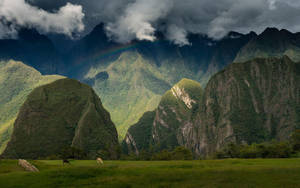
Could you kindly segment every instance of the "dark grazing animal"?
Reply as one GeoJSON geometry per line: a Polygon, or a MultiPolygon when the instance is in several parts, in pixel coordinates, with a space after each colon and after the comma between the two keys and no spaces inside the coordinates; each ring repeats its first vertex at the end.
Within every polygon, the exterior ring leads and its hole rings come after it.
{"type": "Polygon", "coordinates": [[[70,161],[67,159],[63,159],[63,166],[65,163],[70,165],[70,161]]]}

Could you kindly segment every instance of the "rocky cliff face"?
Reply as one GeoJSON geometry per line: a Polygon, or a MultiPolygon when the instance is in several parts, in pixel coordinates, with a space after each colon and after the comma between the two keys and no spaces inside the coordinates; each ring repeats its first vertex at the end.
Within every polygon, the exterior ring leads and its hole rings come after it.
{"type": "MultiPolygon", "coordinates": [[[[286,140],[294,129],[300,125],[300,112],[299,108],[300,98],[300,69],[299,64],[293,62],[286,56],[280,59],[275,58],[263,59],[257,59],[244,63],[235,63],[213,76],[207,85],[203,94],[201,87],[192,87],[199,89],[189,90],[186,83],[184,87],[176,85],[165,94],[158,108],[152,115],[154,120],[151,123],[147,122],[148,126],[152,126],[151,131],[152,137],[150,142],[162,149],[178,145],[182,145],[190,149],[199,155],[206,156],[219,149],[231,142],[242,143],[246,143],[261,142],[273,139],[282,140],[286,140]]],[[[128,140],[127,144],[128,148],[138,150],[139,140],[135,139],[136,135],[134,130],[147,125],[141,121],[140,123],[130,128],[126,137],[128,140]],[[136,148],[132,147],[133,140],[136,148]]]]}
{"type": "Polygon", "coordinates": [[[10,158],[34,158],[46,157],[59,154],[63,148],[70,147],[74,147],[82,150],[86,152],[89,158],[95,158],[99,152],[104,152],[109,153],[111,158],[117,158],[118,138],[116,129],[110,118],[109,114],[103,107],[99,98],[90,87],[77,81],[69,79],[61,79],[50,84],[37,88],[30,94],[20,110],[17,118],[15,122],[12,136],[3,154],[3,157],[10,158]]]}
{"type": "Polygon", "coordinates": [[[183,79],[168,91],[164,94],[158,107],[154,112],[149,112],[145,113],[138,123],[134,125],[129,129],[123,142],[123,149],[128,153],[133,152],[137,154],[142,150],[147,150],[151,144],[154,150],[159,150],[173,148],[180,145],[191,146],[189,139],[194,133],[191,122],[198,108],[199,102],[202,96],[203,91],[199,83],[188,79],[183,79]]]}
{"type": "Polygon", "coordinates": [[[196,119],[193,123],[197,130],[198,135],[193,149],[196,153],[205,155],[219,149],[230,142],[247,143],[261,142],[272,139],[283,140],[287,139],[299,123],[300,81],[300,72],[299,65],[293,62],[286,56],[280,59],[275,58],[263,59],[257,59],[241,64],[233,64],[217,74],[210,80],[206,88],[201,107],[196,119]]]}

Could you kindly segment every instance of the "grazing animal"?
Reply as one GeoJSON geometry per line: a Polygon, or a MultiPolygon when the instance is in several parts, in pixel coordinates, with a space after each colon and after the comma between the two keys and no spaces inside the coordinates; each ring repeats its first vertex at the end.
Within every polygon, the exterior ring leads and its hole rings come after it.
{"type": "Polygon", "coordinates": [[[70,163],[68,159],[63,159],[63,166],[65,163],[70,165],[70,163]]]}
{"type": "Polygon", "coordinates": [[[98,164],[103,164],[103,160],[102,159],[98,157],[96,160],[98,164]]]}

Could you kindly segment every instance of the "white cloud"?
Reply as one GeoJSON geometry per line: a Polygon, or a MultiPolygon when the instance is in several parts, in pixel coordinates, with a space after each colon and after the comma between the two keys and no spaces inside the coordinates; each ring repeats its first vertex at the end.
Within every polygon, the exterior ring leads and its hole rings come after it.
{"type": "Polygon", "coordinates": [[[168,40],[172,41],[176,44],[180,46],[189,45],[190,45],[190,44],[187,38],[187,31],[183,28],[179,28],[178,26],[174,25],[169,25],[167,29],[166,38],[167,36],[168,40]]]}
{"type": "Polygon", "coordinates": [[[0,38],[7,37],[15,34],[16,28],[23,27],[32,27],[37,29],[43,33],[53,32],[67,35],[71,37],[74,32],[80,32],[84,30],[84,25],[82,21],[84,17],[81,5],[75,5],[68,3],[64,6],[60,8],[55,12],[51,13],[36,7],[30,5],[23,0],[0,0],[0,26],[1,30],[0,34],[0,38]]]}
{"type": "MultiPolygon", "coordinates": [[[[108,34],[113,38],[120,42],[127,42],[134,39],[147,40],[151,41],[155,40],[154,34],[156,30],[163,32],[168,39],[179,45],[188,44],[185,36],[189,33],[197,33],[206,34],[216,39],[221,38],[230,31],[235,31],[245,33],[251,31],[260,32],[267,27],[273,27],[284,28],[295,32],[300,31],[300,0],[183,0],[87,0],[26,0],[29,2],[40,7],[42,7],[46,10],[57,11],[60,7],[68,2],[82,5],[83,11],[86,14],[85,21],[89,28],[93,27],[101,22],[106,23],[108,34]]],[[[9,2],[24,2],[24,0],[3,0],[9,2]]],[[[59,25],[65,25],[60,22],[59,25]]]]}
{"type": "Polygon", "coordinates": [[[115,22],[108,23],[107,29],[111,36],[118,41],[124,43],[134,39],[153,41],[155,40],[155,29],[153,25],[156,22],[160,19],[165,17],[169,11],[172,7],[172,0],[137,0],[133,3],[128,5],[123,15],[117,18],[115,22]]]}

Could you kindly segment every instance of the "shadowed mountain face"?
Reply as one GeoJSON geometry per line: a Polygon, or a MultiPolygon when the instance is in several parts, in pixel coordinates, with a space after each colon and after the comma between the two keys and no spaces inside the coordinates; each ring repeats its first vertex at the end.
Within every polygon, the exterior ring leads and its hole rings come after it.
{"type": "Polygon", "coordinates": [[[8,60],[12,59],[23,62],[26,64],[31,66],[36,69],[43,74],[52,74],[61,73],[64,66],[63,63],[62,58],[58,52],[55,48],[52,42],[45,36],[39,34],[36,30],[32,29],[21,29],[19,33],[18,39],[0,40],[0,60],[8,60]]]}
{"type": "Polygon", "coordinates": [[[50,84],[36,88],[30,94],[20,110],[17,118],[14,124],[14,128],[12,136],[3,154],[4,158],[31,158],[33,159],[55,155],[59,155],[63,148],[72,147],[80,149],[87,153],[88,158],[94,159],[98,155],[103,152],[107,153],[110,158],[117,158],[118,140],[117,132],[108,112],[103,108],[99,98],[90,87],[77,81],[69,79],[61,79],[50,84]]]}
{"type": "Polygon", "coordinates": [[[138,155],[141,151],[148,150],[150,145],[156,151],[173,148],[180,145],[186,145],[189,141],[185,138],[187,137],[186,133],[191,131],[192,125],[191,123],[195,116],[199,108],[199,102],[201,99],[203,94],[203,90],[198,82],[187,79],[183,79],[164,94],[156,110],[152,112],[146,112],[136,124],[130,127],[122,144],[123,150],[128,154],[133,152],[138,155]]]}
{"type": "Polygon", "coordinates": [[[42,85],[50,83],[56,80],[64,78],[64,77],[56,75],[43,75],[35,69],[20,62],[12,61],[0,61],[0,152],[1,154],[6,145],[10,138],[12,132],[14,120],[15,120],[18,113],[19,109],[22,105],[26,99],[27,95],[35,88],[42,85]]]}
{"type": "Polygon", "coordinates": [[[279,30],[275,28],[267,28],[263,33],[254,38],[246,45],[242,48],[235,59],[235,62],[243,62],[258,57],[266,58],[267,57],[281,57],[286,55],[296,62],[300,62],[300,33],[292,33],[286,30],[279,30]]]}
{"type": "Polygon", "coordinates": [[[274,139],[282,141],[287,139],[300,123],[300,91],[299,87],[300,81],[300,69],[299,64],[293,62],[286,56],[280,59],[273,58],[265,59],[257,59],[244,63],[234,63],[212,77],[203,92],[198,84],[189,84],[183,81],[176,85],[169,91],[164,96],[155,112],[145,114],[138,123],[132,126],[128,131],[122,145],[124,150],[129,153],[134,151],[137,155],[141,150],[147,150],[150,146],[155,149],[159,150],[180,145],[182,145],[192,150],[197,154],[204,156],[208,155],[231,142],[240,143],[258,143],[274,139]],[[190,91],[188,88],[194,88],[190,91]]]}

